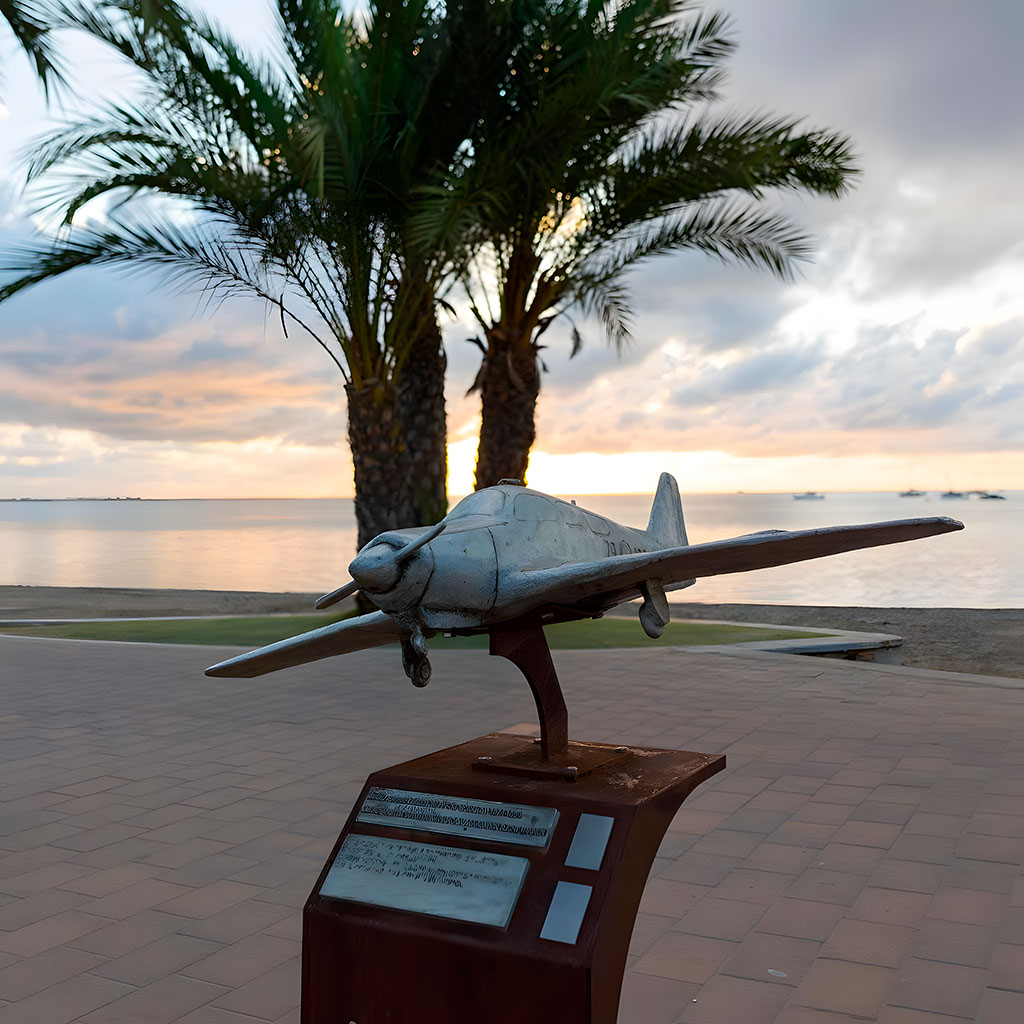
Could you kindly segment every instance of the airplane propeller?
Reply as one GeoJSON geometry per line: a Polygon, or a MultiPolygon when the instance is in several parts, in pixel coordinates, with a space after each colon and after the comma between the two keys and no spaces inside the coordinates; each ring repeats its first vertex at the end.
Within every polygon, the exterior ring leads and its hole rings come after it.
{"type": "Polygon", "coordinates": [[[317,599],[313,606],[318,609],[327,608],[363,590],[373,593],[388,591],[400,578],[402,566],[422,547],[438,536],[448,525],[442,521],[400,547],[394,548],[387,542],[371,544],[356,556],[349,568],[353,579],[341,587],[317,599]]]}
{"type": "Polygon", "coordinates": [[[350,580],[347,584],[318,598],[314,603],[315,609],[321,609],[329,607],[348,597],[352,596],[359,591],[360,587],[358,583],[354,580],[350,580]]]}

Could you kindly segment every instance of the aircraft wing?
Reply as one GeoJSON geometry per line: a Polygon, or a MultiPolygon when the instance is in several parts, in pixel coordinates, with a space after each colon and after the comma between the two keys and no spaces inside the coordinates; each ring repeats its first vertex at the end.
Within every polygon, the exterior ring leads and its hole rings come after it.
{"type": "Polygon", "coordinates": [[[372,613],[340,621],[263,647],[212,666],[205,671],[206,676],[250,678],[283,668],[304,664],[324,658],[397,642],[409,634],[390,616],[380,610],[372,613]]]}
{"type": "Polygon", "coordinates": [[[863,548],[896,543],[963,529],[962,523],[944,516],[861,525],[829,527],[799,531],[768,531],[709,543],[604,558],[595,561],[522,572],[508,581],[507,602],[524,610],[546,604],[600,611],[637,596],[642,582],[656,581],[667,588],[681,581],[710,576],[761,569],[863,548]]]}

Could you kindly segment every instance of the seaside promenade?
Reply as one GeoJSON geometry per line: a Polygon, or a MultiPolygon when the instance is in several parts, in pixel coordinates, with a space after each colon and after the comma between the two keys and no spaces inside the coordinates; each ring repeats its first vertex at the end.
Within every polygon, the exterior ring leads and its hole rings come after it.
{"type": "MultiPolygon", "coordinates": [[[[620,1024],[969,1024],[1021,1024],[1024,1011],[1024,681],[749,652],[716,654],[663,650],[556,652],[574,738],[727,753],[729,768],[698,789],[674,821],[656,860],[635,929],[620,1013],[620,1024]]],[[[423,691],[407,685],[395,650],[375,650],[255,680],[206,680],[201,669],[232,652],[224,649],[0,638],[0,1020],[5,1024],[298,1024],[301,907],[369,771],[494,730],[529,731],[535,715],[527,686],[512,666],[478,651],[435,654],[433,683],[423,691]]]]}

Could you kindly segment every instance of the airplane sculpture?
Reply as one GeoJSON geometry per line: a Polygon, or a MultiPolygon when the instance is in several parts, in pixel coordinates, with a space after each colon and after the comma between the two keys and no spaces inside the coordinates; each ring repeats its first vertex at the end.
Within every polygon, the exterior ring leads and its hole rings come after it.
{"type": "Polygon", "coordinates": [[[385,531],[362,548],[349,566],[352,581],[318,600],[315,607],[325,608],[361,590],[380,610],[322,627],[222,662],[205,670],[208,676],[250,677],[332,656],[400,641],[405,672],[416,686],[425,686],[430,678],[427,639],[435,634],[473,634],[525,619],[541,625],[596,616],[623,602],[640,597],[639,620],[648,637],[660,637],[670,617],[666,592],[693,585],[697,578],[776,566],[861,548],[895,543],[963,529],[963,524],[946,516],[788,532],[773,530],[696,545],[688,545],[678,487],[671,474],[661,475],[646,531],[622,526],[569,502],[524,487],[522,482],[507,480],[469,495],[434,527],[385,531]]]}

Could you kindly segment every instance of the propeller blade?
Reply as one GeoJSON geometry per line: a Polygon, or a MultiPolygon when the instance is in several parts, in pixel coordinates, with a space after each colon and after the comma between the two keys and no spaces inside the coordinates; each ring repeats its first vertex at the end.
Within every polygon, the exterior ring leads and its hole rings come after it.
{"type": "Polygon", "coordinates": [[[333,591],[322,596],[315,601],[314,606],[317,609],[323,609],[332,606],[340,601],[357,593],[360,588],[358,583],[353,580],[343,586],[333,591]]]}
{"type": "Polygon", "coordinates": [[[445,530],[447,523],[443,520],[401,548],[397,550],[395,557],[396,564],[401,565],[411,557],[420,548],[434,539],[445,530]]]}

